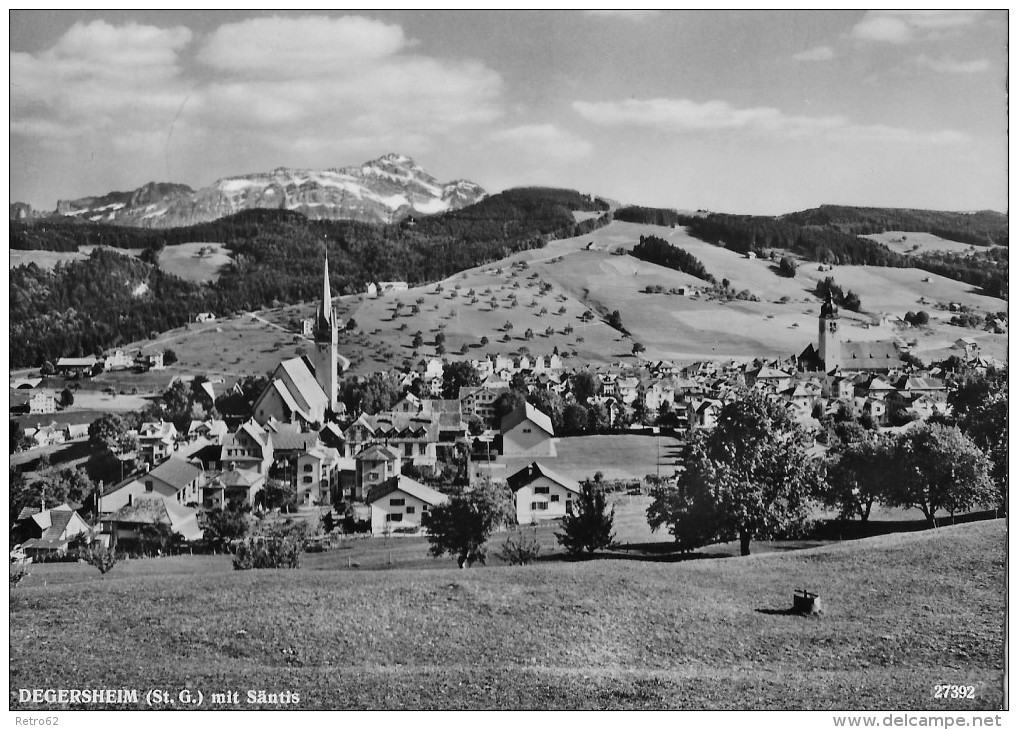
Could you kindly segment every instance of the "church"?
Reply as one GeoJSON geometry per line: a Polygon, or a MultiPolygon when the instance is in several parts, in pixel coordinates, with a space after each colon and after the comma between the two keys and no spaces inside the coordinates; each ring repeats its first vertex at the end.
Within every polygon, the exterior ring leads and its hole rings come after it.
{"type": "Polygon", "coordinates": [[[800,370],[819,371],[829,374],[836,370],[855,371],[885,372],[901,367],[901,352],[894,341],[843,342],[837,307],[833,300],[832,295],[829,291],[827,297],[821,308],[819,320],[818,341],[816,345],[811,344],[799,355],[798,364],[800,370]]]}
{"type": "Polygon", "coordinates": [[[340,362],[348,363],[338,355],[338,318],[332,303],[328,259],[326,254],[321,301],[317,308],[312,330],[313,354],[281,361],[273,372],[268,384],[254,403],[253,417],[261,425],[274,421],[298,425],[303,429],[324,425],[331,416],[339,412],[338,385],[340,362]]]}

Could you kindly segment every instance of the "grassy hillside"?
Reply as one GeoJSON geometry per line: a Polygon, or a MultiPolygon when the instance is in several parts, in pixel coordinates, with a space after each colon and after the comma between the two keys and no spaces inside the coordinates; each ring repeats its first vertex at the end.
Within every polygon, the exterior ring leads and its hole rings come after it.
{"type": "Polygon", "coordinates": [[[246,688],[299,692],[301,708],[341,709],[596,709],[992,709],[1002,702],[1005,524],[993,521],[780,554],[672,563],[614,560],[542,563],[520,568],[368,572],[323,570],[223,572],[222,559],[163,559],[118,566],[105,579],[58,584],[57,574],[90,570],[84,566],[43,566],[10,596],[11,707],[17,707],[16,687],[92,687],[99,676],[103,687],[199,689],[205,693],[246,688]],[[822,594],[828,611],[818,619],[787,615],[793,589],[803,585],[822,594]],[[946,682],[976,686],[975,700],[934,700],[933,685],[946,682]]]}

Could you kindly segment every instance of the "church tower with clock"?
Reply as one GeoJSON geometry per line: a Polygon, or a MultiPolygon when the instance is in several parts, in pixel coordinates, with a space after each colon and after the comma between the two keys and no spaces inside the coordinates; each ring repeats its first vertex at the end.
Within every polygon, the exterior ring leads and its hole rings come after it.
{"type": "Polygon", "coordinates": [[[841,366],[841,334],[839,328],[838,311],[830,291],[827,297],[821,308],[819,322],[819,332],[818,353],[824,372],[828,373],[841,366]]]}

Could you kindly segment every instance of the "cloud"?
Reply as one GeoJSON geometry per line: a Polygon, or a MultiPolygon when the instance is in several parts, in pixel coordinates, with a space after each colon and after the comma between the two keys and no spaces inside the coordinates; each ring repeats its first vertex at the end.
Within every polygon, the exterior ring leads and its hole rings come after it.
{"type": "MultiPolygon", "coordinates": [[[[465,127],[495,121],[503,115],[501,75],[477,60],[451,60],[420,54],[400,26],[356,16],[332,17],[307,16],[296,18],[259,18],[224,24],[195,44],[190,30],[130,24],[115,26],[102,21],[75,25],[47,51],[11,54],[11,132],[48,147],[83,148],[112,154],[154,142],[148,156],[167,155],[171,137],[178,152],[200,156],[212,139],[221,139],[220,149],[206,151],[220,156],[224,149],[251,150],[250,158],[262,160],[267,149],[284,164],[324,166],[349,162],[347,155],[397,151],[418,152],[441,141],[449,141],[465,127]]],[[[140,168],[144,160],[129,161],[140,168]]]]}
{"type": "Polygon", "coordinates": [[[361,66],[386,59],[404,49],[408,44],[401,27],[362,17],[350,16],[335,18],[308,16],[297,18],[257,18],[221,26],[214,31],[204,44],[197,59],[216,70],[261,78],[278,77],[287,78],[326,75],[338,72],[348,74],[351,66],[361,66]]]}
{"type": "Polygon", "coordinates": [[[619,19],[637,23],[641,23],[660,15],[661,11],[652,9],[603,9],[599,10],[589,10],[585,11],[587,15],[591,17],[611,19],[619,19]]]}
{"type": "Polygon", "coordinates": [[[949,32],[971,25],[978,20],[983,11],[973,10],[871,10],[853,27],[851,34],[856,40],[897,44],[938,38],[949,32]]]}
{"type": "Polygon", "coordinates": [[[835,53],[832,47],[824,45],[815,47],[793,55],[792,58],[797,61],[809,62],[833,60],[835,53]]]}
{"type": "Polygon", "coordinates": [[[822,139],[832,141],[861,141],[904,144],[959,144],[968,140],[964,134],[954,131],[918,131],[884,125],[859,125],[841,116],[812,117],[786,114],[773,107],[736,108],[724,101],[697,102],[692,100],[658,98],[645,100],[632,99],[619,102],[595,102],[577,101],[572,104],[574,110],[587,121],[604,126],[626,126],[650,129],[669,134],[730,133],[798,139],[822,139]]]}
{"type": "Polygon", "coordinates": [[[178,55],[191,41],[191,31],[183,27],[163,29],[131,23],[115,27],[102,20],[89,23],[76,23],[50,49],[38,54],[10,53],[11,121],[13,131],[62,137],[90,128],[114,128],[121,124],[142,122],[176,109],[187,90],[181,80],[178,55]]]}
{"type": "Polygon", "coordinates": [[[490,141],[496,143],[506,143],[542,157],[562,161],[576,159],[588,155],[592,150],[592,146],[589,142],[559,128],[552,124],[530,124],[495,131],[487,136],[490,141]]]}
{"type": "Polygon", "coordinates": [[[920,55],[912,60],[918,67],[926,68],[939,73],[958,74],[975,74],[989,71],[991,67],[990,61],[984,58],[965,61],[960,61],[949,57],[939,58],[933,58],[926,55],[920,55]]]}

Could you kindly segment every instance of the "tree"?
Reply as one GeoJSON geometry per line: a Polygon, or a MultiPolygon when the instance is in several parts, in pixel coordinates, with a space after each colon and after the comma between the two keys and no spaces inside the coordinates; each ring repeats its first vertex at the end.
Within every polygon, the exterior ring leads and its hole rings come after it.
{"type": "Polygon", "coordinates": [[[40,374],[44,376],[49,376],[55,374],[56,371],[53,363],[46,359],[43,363],[40,369],[40,374]]]}
{"type": "Polygon", "coordinates": [[[840,510],[841,518],[846,519],[857,516],[863,521],[868,520],[873,504],[886,499],[901,476],[898,467],[896,443],[891,437],[878,436],[844,444],[830,451],[827,472],[827,487],[824,492],[824,503],[840,510]]]}
{"type": "Polygon", "coordinates": [[[614,329],[625,332],[622,321],[620,312],[617,310],[613,310],[606,319],[608,325],[614,329]]]}
{"type": "Polygon", "coordinates": [[[564,408],[563,415],[563,430],[566,435],[577,435],[586,433],[589,427],[590,419],[590,412],[586,407],[577,403],[570,403],[564,408]]]}
{"type": "Polygon", "coordinates": [[[477,370],[469,361],[457,361],[445,365],[443,372],[443,399],[458,399],[461,387],[475,387],[480,385],[481,379],[477,370]]]}
{"type": "Polygon", "coordinates": [[[163,361],[164,365],[171,365],[175,364],[178,360],[176,353],[172,349],[166,348],[163,353],[163,361]]]}
{"type": "Polygon", "coordinates": [[[88,430],[90,444],[95,448],[113,453],[118,452],[118,444],[125,435],[127,430],[121,417],[112,413],[107,413],[92,422],[88,430]]]}
{"type": "Polygon", "coordinates": [[[183,380],[177,380],[161,395],[161,401],[166,418],[173,421],[179,430],[185,427],[190,419],[193,403],[192,392],[188,385],[183,380]]]}
{"type": "Polygon", "coordinates": [[[114,549],[105,546],[95,541],[79,554],[89,564],[97,568],[104,579],[106,573],[110,571],[118,561],[118,555],[114,549]]]}
{"type": "Polygon", "coordinates": [[[659,487],[653,491],[654,500],[648,509],[648,521],[653,531],[666,524],[682,549],[689,549],[739,538],[742,555],[749,555],[751,540],[774,538],[792,533],[805,526],[813,505],[812,500],[822,481],[817,462],[806,454],[806,436],[784,408],[758,393],[750,392],[721,409],[716,427],[708,431],[697,431],[684,447],[682,461],[685,465],[675,487],[659,487]]]}
{"type": "Polygon", "coordinates": [[[217,508],[203,513],[203,529],[204,539],[211,545],[224,549],[229,545],[231,541],[244,538],[250,529],[249,518],[244,511],[237,509],[221,509],[217,508]]]}
{"type": "Polygon", "coordinates": [[[70,389],[65,387],[60,394],[59,401],[59,405],[64,408],[70,407],[74,402],[74,394],[70,389]]]}
{"type": "Polygon", "coordinates": [[[506,487],[483,482],[469,492],[451,497],[447,503],[432,508],[428,524],[428,540],[431,545],[429,553],[437,558],[448,553],[455,557],[460,568],[468,567],[479,561],[483,564],[487,556],[486,543],[492,532],[507,523],[511,514],[509,496],[506,487]]]}
{"type": "Polygon", "coordinates": [[[267,479],[263,488],[259,495],[262,505],[267,509],[279,509],[283,512],[289,512],[296,509],[296,489],[288,483],[278,479],[267,479]]]}
{"type": "Polygon", "coordinates": [[[565,516],[562,522],[562,531],[555,533],[557,541],[571,554],[576,555],[586,550],[589,555],[596,551],[610,546],[614,539],[613,529],[614,507],[608,512],[604,489],[596,482],[584,481],[581,485],[581,494],[574,502],[573,513],[565,516]]]}
{"type": "Polygon", "coordinates": [[[644,345],[638,342],[635,342],[632,347],[632,355],[637,356],[646,351],[646,349],[644,345]]]}
{"type": "Polygon", "coordinates": [[[526,535],[522,528],[518,528],[509,535],[502,547],[500,555],[504,560],[512,565],[526,565],[536,560],[540,552],[540,546],[537,534],[537,529],[535,525],[526,535]]]}
{"type": "Polygon", "coordinates": [[[601,391],[601,383],[595,374],[588,370],[582,370],[573,375],[571,379],[571,386],[573,394],[577,402],[582,404],[586,403],[589,398],[598,395],[601,391]]]}
{"type": "Polygon", "coordinates": [[[783,256],[780,260],[778,268],[781,275],[790,278],[794,278],[797,271],[797,265],[794,259],[788,256],[783,256]]]}
{"type": "Polygon", "coordinates": [[[525,397],[521,392],[514,390],[510,390],[499,395],[494,402],[493,407],[495,422],[500,423],[502,419],[526,401],[525,397]]]}
{"type": "Polygon", "coordinates": [[[489,344],[489,338],[486,336],[482,336],[480,340],[480,343],[483,348],[489,344]]]}
{"type": "Polygon", "coordinates": [[[990,369],[986,374],[966,376],[948,397],[958,426],[991,460],[991,476],[998,488],[1000,507],[1006,508],[1008,478],[1008,405],[1007,370],[990,369]]]}
{"type": "Polygon", "coordinates": [[[421,348],[423,345],[423,338],[422,334],[419,330],[414,336],[412,342],[412,348],[416,350],[421,348]]]}
{"type": "Polygon", "coordinates": [[[940,424],[925,424],[903,434],[899,442],[897,458],[901,474],[887,500],[890,506],[913,507],[920,509],[930,525],[936,527],[936,512],[943,509],[952,515],[969,510],[978,505],[991,504],[997,496],[989,476],[991,465],[985,454],[957,427],[940,424]]]}
{"type": "Polygon", "coordinates": [[[20,422],[15,419],[10,419],[10,453],[13,453],[30,448],[34,442],[26,435],[20,422]]]}

